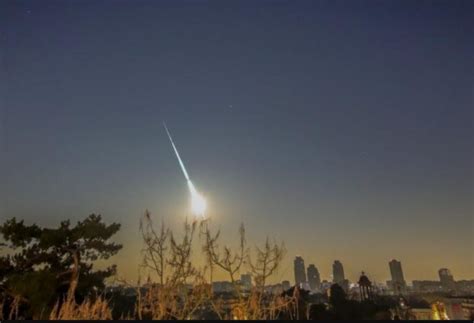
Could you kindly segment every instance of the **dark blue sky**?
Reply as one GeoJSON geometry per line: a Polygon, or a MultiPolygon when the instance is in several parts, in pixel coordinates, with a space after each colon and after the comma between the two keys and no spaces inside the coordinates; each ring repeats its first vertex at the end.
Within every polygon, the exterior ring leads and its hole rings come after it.
{"type": "Polygon", "coordinates": [[[1,1],[0,8],[2,119],[1,218],[15,216],[47,225],[68,217],[76,221],[93,212],[102,213],[107,221],[120,221],[123,225],[119,240],[127,245],[116,261],[125,275],[135,276],[130,260],[139,251],[138,219],[146,207],[171,223],[183,221],[188,206],[187,188],[161,123],[166,120],[194,183],[208,197],[210,214],[215,224],[230,232],[243,219],[254,242],[266,235],[285,240],[288,252],[281,278],[292,278],[291,262],[294,254],[302,254],[308,263],[315,263],[324,278],[329,278],[331,261],[341,259],[351,280],[363,269],[381,281],[389,277],[387,261],[394,257],[402,261],[408,279],[435,278],[439,267],[450,267],[457,279],[474,277],[473,243],[473,111],[474,3],[470,1],[23,1],[1,1]]]}

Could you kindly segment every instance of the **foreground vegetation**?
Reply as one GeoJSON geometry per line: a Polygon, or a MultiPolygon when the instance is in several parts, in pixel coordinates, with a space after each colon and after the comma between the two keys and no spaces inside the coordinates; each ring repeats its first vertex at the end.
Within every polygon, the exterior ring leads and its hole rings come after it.
{"type": "Polygon", "coordinates": [[[337,285],[332,285],[330,298],[324,295],[311,295],[306,291],[295,288],[279,293],[269,293],[266,289],[269,280],[279,268],[285,252],[283,244],[272,242],[267,238],[262,246],[251,249],[246,241],[244,225],[240,226],[238,243],[235,248],[220,245],[220,231],[212,232],[207,221],[186,222],[179,237],[162,223],[156,228],[148,211],[139,222],[143,243],[143,261],[140,265],[140,276],[149,278],[134,284],[121,280],[121,288],[106,289],[105,281],[116,275],[116,269],[114,265],[102,270],[95,270],[94,262],[100,259],[107,259],[119,252],[122,246],[110,241],[120,228],[119,223],[105,224],[100,215],[91,215],[74,226],[68,221],[61,222],[58,228],[42,228],[36,225],[27,225],[13,218],[0,225],[4,252],[0,259],[0,319],[216,319],[292,319],[391,318],[388,309],[392,306],[387,300],[375,302],[359,302],[347,300],[343,290],[337,285]],[[217,270],[226,274],[232,285],[232,291],[225,293],[215,293],[212,288],[213,277],[217,270]],[[252,275],[255,284],[249,289],[244,287],[239,280],[240,273],[249,271],[252,275]],[[197,267],[193,260],[197,255],[206,259],[204,266],[197,267]]]}

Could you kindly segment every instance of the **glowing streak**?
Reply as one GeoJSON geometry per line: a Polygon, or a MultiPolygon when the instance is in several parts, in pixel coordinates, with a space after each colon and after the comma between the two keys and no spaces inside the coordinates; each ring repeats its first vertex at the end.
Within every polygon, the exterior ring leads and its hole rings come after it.
{"type": "Polygon", "coordinates": [[[203,196],[197,191],[194,185],[190,179],[189,176],[181,159],[178,151],[176,147],[165,123],[163,123],[164,126],[178,160],[183,173],[187,181],[188,187],[190,191],[191,199],[191,209],[194,214],[198,216],[204,217],[205,210],[207,205],[205,200],[203,196]]]}
{"type": "Polygon", "coordinates": [[[202,195],[196,190],[191,180],[188,181],[188,186],[190,190],[191,198],[191,208],[194,214],[198,216],[203,217],[206,210],[207,205],[206,201],[202,195]]]}
{"type": "Polygon", "coordinates": [[[178,151],[175,145],[171,136],[165,123],[163,123],[164,126],[171,143],[176,155],[179,162],[180,166],[187,181],[191,181],[190,180],[189,176],[181,159],[178,151]]]}

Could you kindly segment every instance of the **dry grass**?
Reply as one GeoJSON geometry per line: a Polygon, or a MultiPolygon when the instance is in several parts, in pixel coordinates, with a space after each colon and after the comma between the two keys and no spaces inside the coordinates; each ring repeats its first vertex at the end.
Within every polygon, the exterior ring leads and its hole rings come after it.
{"type": "Polygon", "coordinates": [[[108,302],[101,297],[96,298],[95,300],[87,299],[79,305],[74,300],[68,299],[60,305],[59,302],[57,302],[50,314],[49,319],[52,320],[112,320],[112,313],[110,308],[108,302]]]}

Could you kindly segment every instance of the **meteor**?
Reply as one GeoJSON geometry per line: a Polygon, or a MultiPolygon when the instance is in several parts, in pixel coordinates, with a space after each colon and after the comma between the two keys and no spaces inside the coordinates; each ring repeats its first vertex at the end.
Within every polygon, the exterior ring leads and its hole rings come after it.
{"type": "Polygon", "coordinates": [[[182,171],[187,182],[190,193],[191,199],[191,209],[195,216],[205,217],[204,216],[207,204],[203,196],[197,191],[189,176],[183,163],[169,131],[164,121],[163,124],[175,153],[180,165],[182,171]]]}

